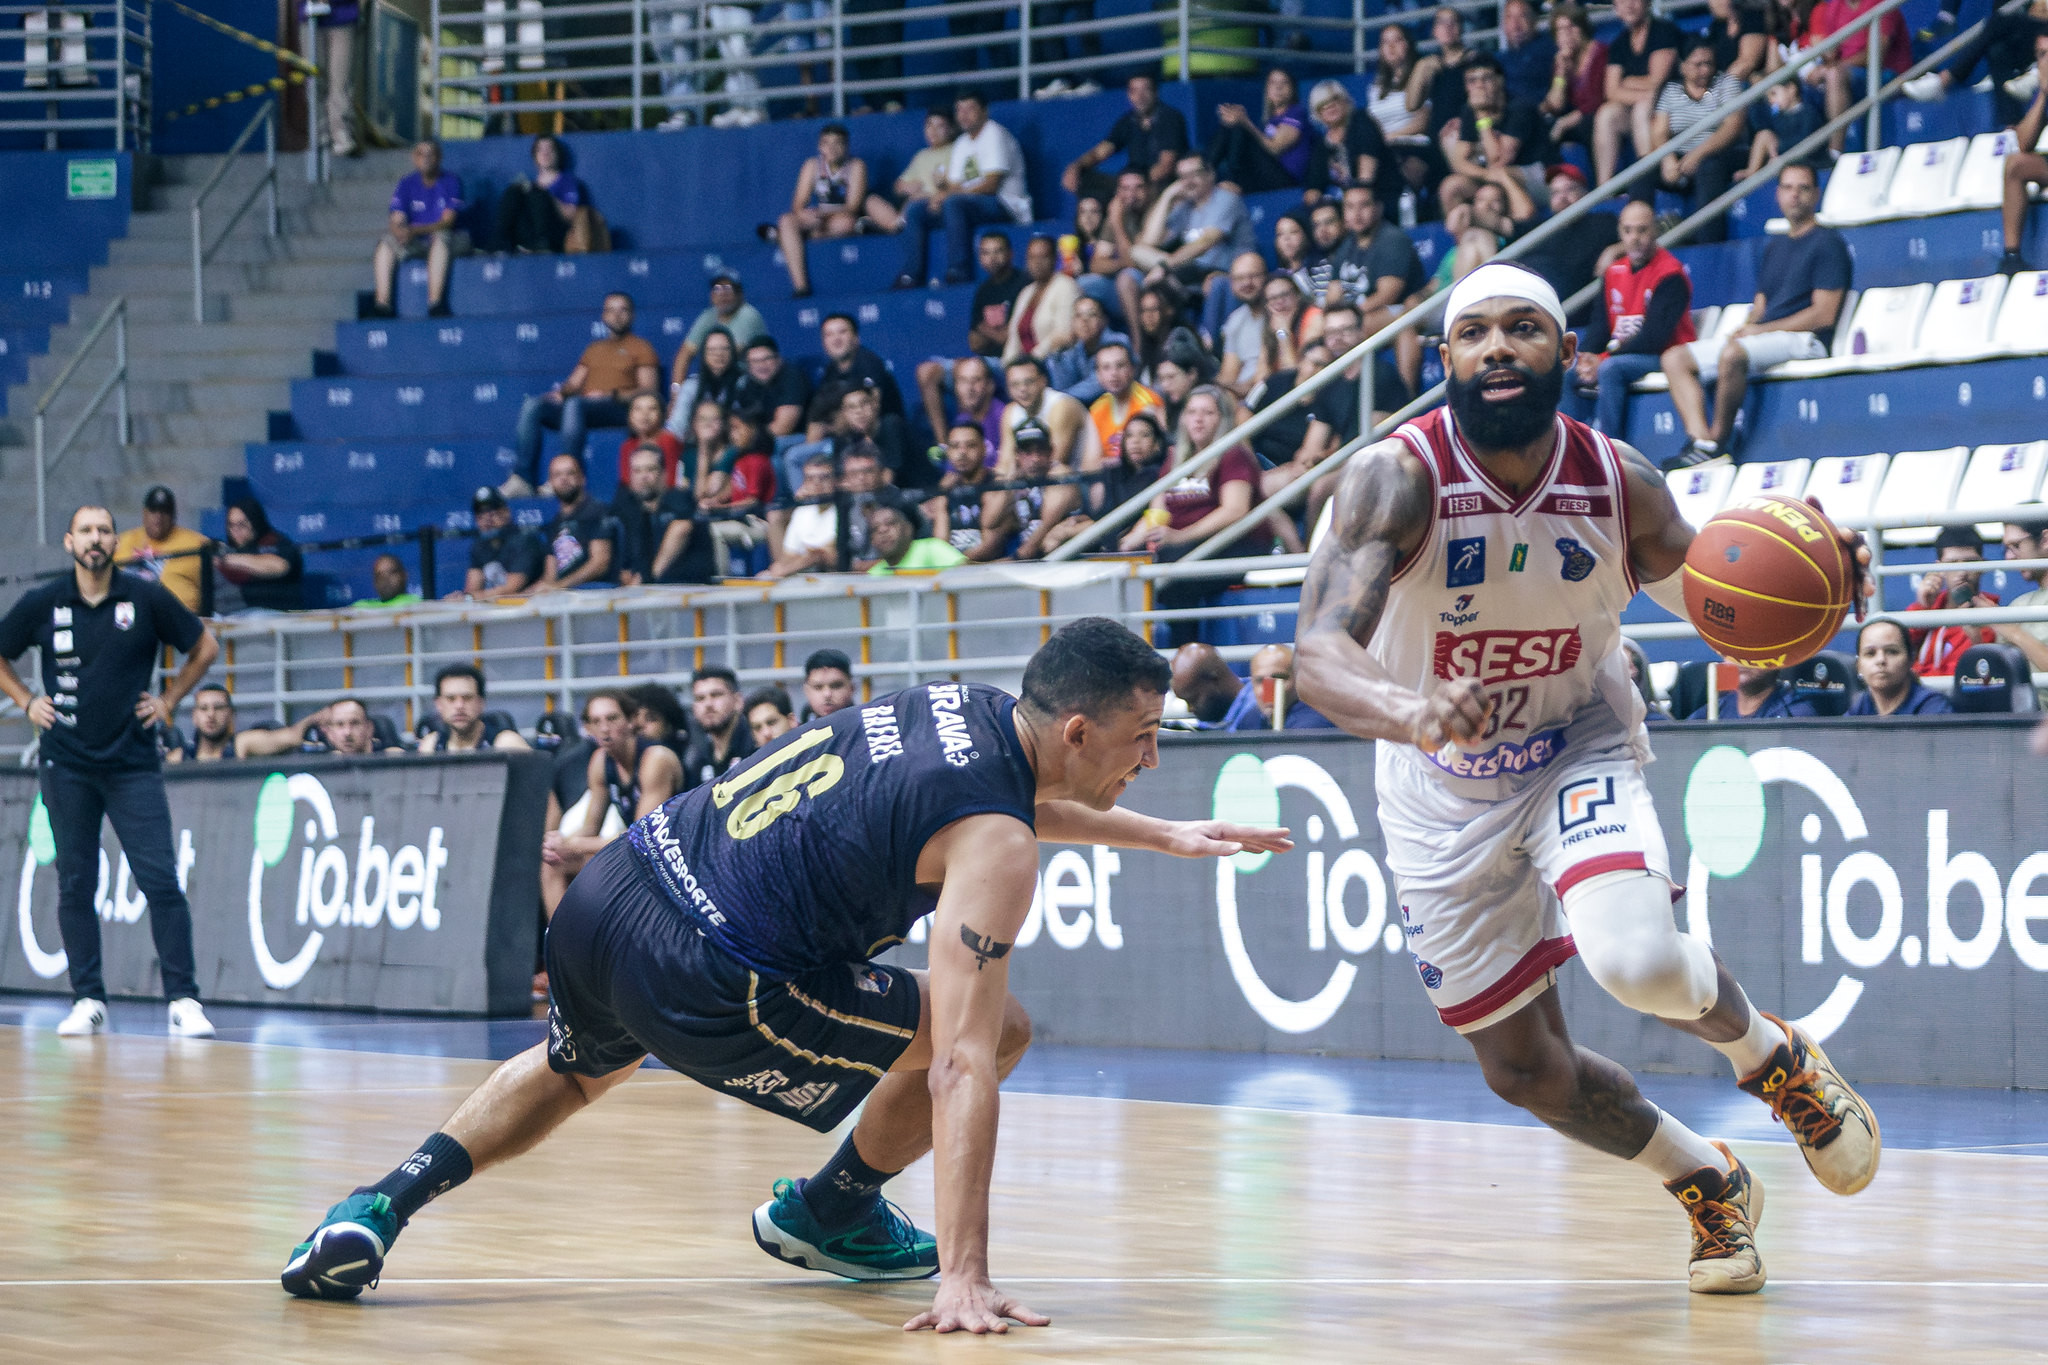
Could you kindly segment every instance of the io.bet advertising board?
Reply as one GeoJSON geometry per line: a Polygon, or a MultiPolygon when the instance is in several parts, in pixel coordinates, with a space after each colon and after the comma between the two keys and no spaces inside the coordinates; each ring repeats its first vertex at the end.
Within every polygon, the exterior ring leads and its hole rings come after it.
{"type": "MultiPolygon", "coordinates": [[[[537,875],[550,760],[544,755],[491,753],[440,758],[295,758],[262,763],[183,765],[165,770],[177,867],[193,912],[195,955],[202,998],[221,1001],[482,1014],[526,1014],[537,939],[537,875]]],[[[0,989],[68,991],[67,962],[57,924],[55,846],[33,770],[0,772],[0,866],[17,877],[8,933],[0,937],[0,989]]],[[[115,996],[158,995],[160,980],[141,893],[111,828],[104,829],[94,901],[101,923],[107,987],[115,996]]]]}
{"type": "MultiPolygon", "coordinates": [[[[1941,720],[1665,727],[1651,732],[1658,760],[1646,771],[1685,896],[1676,908],[1680,927],[1711,941],[1761,1007],[1804,1022],[1858,1078],[1906,1082],[2048,1087],[2048,763],[2027,756],[2025,728],[2001,721],[1941,720]]],[[[1375,818],[1372,745],[1344,737],[1291,735],[1170,740],[1158,771],[1140,776],[1123,803],[1161,817],[1278,820],[1294,829],[1296,850],[1203,863],[1109,848],[1049,848],[1011,977],[1042,1041],[1458,1059],[1471,1054],[1428,1005],[1402,931],[1400,901],[1375,818]]],[[[1713,1072],[1719,1059],[1695,1041],[1617,1006],[1573,962],[1560,973],[1570,1026],[1579,1040],[1634,1065],[1713,1072]]]]}

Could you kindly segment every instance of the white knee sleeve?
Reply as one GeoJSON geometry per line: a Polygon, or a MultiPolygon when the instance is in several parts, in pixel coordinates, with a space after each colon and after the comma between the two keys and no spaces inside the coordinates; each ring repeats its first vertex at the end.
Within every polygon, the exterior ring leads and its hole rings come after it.
{"type": "Polygon", "coordinates": [[[1640,871],[1624,871],[1592,877],[1568,891],[1562,901],[1581,958],[1591,975],[1611,996],[1632,1009],[1663,1018],[1690,1021],[1705,1015],[1717,1002],[1717,967],[1710,947],[1676,929],[1667,881],[1663,877],[1640,871]]]}

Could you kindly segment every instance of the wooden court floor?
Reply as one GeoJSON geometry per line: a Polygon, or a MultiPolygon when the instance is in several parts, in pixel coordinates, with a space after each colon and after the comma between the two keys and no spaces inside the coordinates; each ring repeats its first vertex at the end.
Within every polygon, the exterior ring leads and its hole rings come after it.
{"type": "MultiPolygon", "coordinates": [[[[928,1301],[929,1285],[866,1287],[788,1273],[751,1244],[746,1219],[775,1176],[811,1170],[829,1142],[664,1073],[640,1075],[524,1160],[481,1177],[428,1209],[399,1240],[382,1287],[354,1305],[294,1302],[277,1289],[276,1270],[328,1202],[389,1169],[489,1070],[486,1062],[120,1036],[81,1041],[0,1029],[0,1141],[12,1159],[0,1198],[0,1361],[716,1361],[865,1362],[1008,1358],[1081,1361],[1453,1361],[1888,1362],[2028,1360],[2048,1357],[2048,1272],[2041,1255],[2048,1159],[1896,1150],[1868,1193],[1847,1201],[1821,1191],[1786,1144],[1743,1146],[1768,1191],[1762,1239],[1774,1283],[1755,1299],[1700,1299],[1683,1289],[1684,1226],[1674,1204],[1637,1171],[1526,1128],[1031,1095],[1006,1096],[993,1202],[995,1278],[1055,1320],[996,1340],[903,1336],[899,1325],[928,1301]]],[[[924,1222],[931,1188],[920,1169],[890,1192],[924,1222]]]]}

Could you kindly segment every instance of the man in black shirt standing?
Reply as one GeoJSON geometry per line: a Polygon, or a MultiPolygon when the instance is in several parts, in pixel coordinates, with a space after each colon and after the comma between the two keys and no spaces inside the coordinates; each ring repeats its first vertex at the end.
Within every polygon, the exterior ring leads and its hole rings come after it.
{"type": "Polygon", "coordinates": [[[1140,73],[1127,80],[1126,91],[1130,109],[1115,122],[1104,140],[1087,149],[1063,170],[1062,187],[1077,196],[1097,198],[1107,205],[1116,190],[1116,179],[1094,168],[1120,151],[1126,154],[1126,169],[1146,176],[1148,200],[1176,178],[1176,163],[1190,148],[1186,121],[1178,110],[1160,102],[1158,83],[1155,75],[1140,73]]]}
{"type": "Polygon", "coordinates": [[[558,513],[542,532],[545,555],[541,580],[528,591],[537,594],[591,585],[608,587],[617,580],[619,527],[605,509],[589,497],[580,458],[566,453],[555,456],[550,466],[548,488],[559,501],[558,513]]]}
{"type": "Polygon", "coordinates": [[[85,505],[74,512],[63,545],[74,561],[74,572],[23,596],[0,622],[0,690],[22,708],[40,734],[40,787],[55,844],[59,883],[58,918],[76,1003],[57,1031],[68,1036],[100,1033],[107,1020],[98,917],[93,904],[99,871],[101,817],[109,818],[148,906],[173,1035],[210,1038],[215,1030],[198,1003],[189,906],[179,883],[155,729],[170,726],[177,706],[205,674],[220,650],[212,632],[163,586],[111,567],[117,536],[110,511],[85,505]],[[32,644],[41,652],[43,694],[32,694],[10,663],[32,644]],[[187,659],[159,696],[149,691],[159,651],[167,643],[187,659]]]}

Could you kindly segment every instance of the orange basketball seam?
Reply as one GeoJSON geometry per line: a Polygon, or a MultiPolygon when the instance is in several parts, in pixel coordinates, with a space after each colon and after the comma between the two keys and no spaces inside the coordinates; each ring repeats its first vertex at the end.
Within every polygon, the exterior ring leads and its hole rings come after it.
{"type": "Polygon", "coordinates": [[[1796,601],[1772,596],[1755,590],[1714,578],[1687,564],[1683,568],[1700,581],[1730,593],[1738,593],[1759,601],[1811,610],[1826,610],[1847,609],[1847,601],[1819,603],[1796,601]]]}
{"type": "MultiPolygon", "coordinates": [[[[1810,553],[1771,528],[1757,523],[1743,521],[1737,523],[1775,541],[1807,563],[1826,586],[1832,589],[1833,585],[1829,580],[1829,576],[1810,553]]],[[[1792,605],[1808,606],[1814,604],[1802,603],[1788,603],[1792,605]]],[[[1754,595],[1764,597],[1763,593],[1754,595]]]]}

